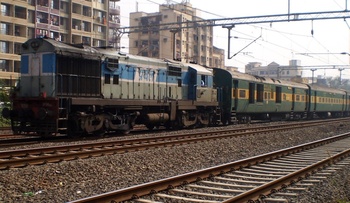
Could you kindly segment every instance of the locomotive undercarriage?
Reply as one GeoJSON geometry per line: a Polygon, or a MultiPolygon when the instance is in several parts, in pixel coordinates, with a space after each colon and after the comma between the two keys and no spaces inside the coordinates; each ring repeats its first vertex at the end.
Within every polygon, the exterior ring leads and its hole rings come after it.
{"type": "Polygon", "coordinates": [[[172,112],[158,113],[148,113],[139,120],[140,123],[144,123],[148,129],[152,129],[155,127],[159,128],[160,126],[164,126],[168,129],[177,129],[188,128],[205,127],[211,125],[218,125],[220,121],[220,115],[215,113],[215,111],[207,109],[205,110],[199,110],[196,109],[192,110],[180,110],[176,111],[176,118],[170,119],[172,112]]]}
{"type": "Polygon", "coordinates": [[[135,124],[135,120],[139,112],[130,112],[122,114],[114,114],[107,112],[108,113],[102,112],[95,112],[91,113],[83,112],[77,112],[70,116],[69,115],[68,124],[68,130],[67,134],[72,137],[77,137],[86,134],[103,135],[107,132],[112,131],[118,131],[124,134],[128,134],[135,124]]]}
{"type": "Polygon", "coordinates": [[[43,137],[55,135],[56,133],[56,123],[55,121],[51,121],[43,122],[40,120],[26,120],[22,119],[20,120],[16,120],[12,119],[11,122],[12,130],[14,134],[37,134],[43,137]]]}
{"type": "Polygon", "coordinates": [[[210,108],[206,109],[207,108],[198,108],[200,109],[192,110],[183,110],[179,112],[179,117],[180,121],[179,122],[179,126],[182,128],[192,128],[201,127],[214,126],[220,124],[221,120],[220,112],[219,109],[215,109],[215,110],[210,108]]]}

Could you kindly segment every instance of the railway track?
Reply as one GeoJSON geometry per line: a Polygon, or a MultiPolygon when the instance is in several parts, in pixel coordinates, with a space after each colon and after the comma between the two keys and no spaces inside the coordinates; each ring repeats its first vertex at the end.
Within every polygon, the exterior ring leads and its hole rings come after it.
{"type": "MultiPolygon", "coordinates": [[[[42,148],[35,148],[19,150],[4,151],[0,151],[0,170],[20,167],[24,167],[28,165],[40,165],[48,163],[55,163],[65,161],[108,155],[119,153],[126,153],[132,151],[146,150],[150,148],[159,147],[165,147],[215,139],[221,139],[236,136],[241,136],[262,133],[267,133],[275,131],[284,131],[297,128],[308,127],[322,124],[326,121],[309,121],[311,122],[268,126],[260,127],[224,130],[208,132],[200,132],[187,134],[167,136],[152,137],[104,142],[79,144],[73,145],[58,146],[42,148]]],[[[339,122],[345,120],[328,120],[325,122],[339,122]]]]}
{"type": "Polygon", "coordinates": [[[0,131],[2,131],[11,130],[11,127],[0,127],[0,131]]]}
{"type": "MultiPolygon", "coordinates": [[[[22,135],[21,135],[6,134],[0,135],[0,147],[8,147],[22,145],[33,144],[42,142],[61,141],[69,142],[78,141],[82,139],[83,138],[71,138],[65,135],[61,135],[45,137],[41,137],[35,134],[22,135]]],[[[145,128],[138,127],[134,129],[133,134],[140,134],[150,132],[148,129],[146,132],[145,128]]],[[[88,136],[84,137],[84,140],[95,140],[101,138],[101,136],[96,136],[90,135],[92,136],[88,136]]],[[[114,136],[114,134],[107,134],[107,136],[114,136]]],[[[161,130],[163,129],[158,129],[161,130]]]]}
{"type": "Polygon", "coordinates": [[[304,191],[315,183],[322,181],[328,175],[346,165],[350,165],[350,133],[345,133],[337,136],[297,146],[238,161],[169,178],[127,188],[73,201],[71,203],[104,202],[145,202],[149,203],[154,202],[204,202],[208,203],[221,202],[288,202],[290,198],[298,196],[298,191],[304,191]]]}

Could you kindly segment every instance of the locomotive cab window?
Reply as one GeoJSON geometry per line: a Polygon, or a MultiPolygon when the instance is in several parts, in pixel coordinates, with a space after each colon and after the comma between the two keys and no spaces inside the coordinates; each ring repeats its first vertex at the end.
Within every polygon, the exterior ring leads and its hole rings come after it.
{"type": "Polygon", "coordinates": [[[207,86],[207,79],[205,75],[202,75],[201,78],[201,85],[202,87],[207,86]]]}

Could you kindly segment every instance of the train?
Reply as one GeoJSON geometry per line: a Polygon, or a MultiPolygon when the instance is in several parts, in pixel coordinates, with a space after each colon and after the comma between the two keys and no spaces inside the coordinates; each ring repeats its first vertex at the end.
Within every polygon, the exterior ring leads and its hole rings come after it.
{"type": "Polygon", "coordinates": [[[16,86],[11,93],[11,108],[3,108],[2,116],[11,120],[12,131],[16,134],[36,134],[44,137],[65,134],[71,137],[78,137],[86,135],[102,135],[108,132],[119,132],[126,135],[137,125],[143,125],[149,129],[164,127],[171,129],[193,128],[209,126],[228,125],[239,123],[249,123],[254,119],[282,120],[309,119],[320,117],[340,117],[349,115],[350,105],[350,93],[344,90],[340,90],[319,86],[256,76],[229,70],[217,68],[209,68],[193,63],[184,63],[180,61],[168,59],[157,59],[118,52],[114,47],[93,47],[82,44],[70,44],[61,42],[48,38],[37,38],[27,40],[21,47],[21,58],[20,77],[16,86]]]}

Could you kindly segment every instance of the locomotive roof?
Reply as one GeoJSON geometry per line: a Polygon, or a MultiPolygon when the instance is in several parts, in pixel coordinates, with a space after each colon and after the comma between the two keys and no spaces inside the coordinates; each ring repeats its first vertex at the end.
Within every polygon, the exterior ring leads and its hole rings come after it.
{"type": "Polygon", "coordinates": [[[64,55],[72,55],[76,54],[81,57],[88,58],[96,58],[100,56],[99,51],[92,47],[81,44],[75,44],[77,45],[63,43],[49,38],[37,38],[33,39],[30,39],[21,45],[21,54],[31,53],[36,52],[55,52],[64,55]]]}
{"type": "Polygon", "coordinates": [[[197,72],[198,73],[202,75],[213,75],[212,71],[211,71],[207,68],[203,66],[197,64],[191,63],[184,63],[182,62],[169,59],[164,59],[165,61],[170,62],[172,63],[181,65],[186,67],[190,67],[196,70],[197,72]]]}
{"type": "Polygon", "coordinates": [[[198,73],[204,75],[213,75],[213,73],[209,70],[206,68],[202,66],[201,65],[188,63],[189,64],[185,63],[184,64],[184,65],[192,68],[196,70],[197,72],[198,73]]]}
{"type": "Polygon", "coordinates": [[[239,71],[224,70],[231,74],[232,78],[235,78],[249,81],[262,82],[267,84],[271,84],[285,86],[291,86],[301,88],[308,89],[307,85],[306,84],[289,81],[277,79],[270,78],[252,75],[244,73],[238,72],[239,71]]]}

